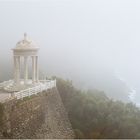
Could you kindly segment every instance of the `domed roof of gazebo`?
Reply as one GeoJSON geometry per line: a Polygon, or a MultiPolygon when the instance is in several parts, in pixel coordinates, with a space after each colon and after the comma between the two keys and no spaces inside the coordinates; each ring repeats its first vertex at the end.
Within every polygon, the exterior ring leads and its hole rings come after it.
{"type": "Polygon", "coordinates": [[[28,34],[24,33],[24,39],[20,41],[16,44],[16,47],[12,50],[22,50],[20,51],[25,50],[37,50],[38,48],[35,43],[31,40],[30,41],[27,37],[27,35],[28,34]]]}

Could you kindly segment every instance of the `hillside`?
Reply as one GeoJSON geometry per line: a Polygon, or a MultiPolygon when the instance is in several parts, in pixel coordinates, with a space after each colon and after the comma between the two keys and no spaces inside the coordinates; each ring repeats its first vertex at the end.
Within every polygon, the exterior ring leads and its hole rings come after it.
{"type": "Polygon", "coordinates": [[[45,139],[52,139],[56,138],[59,139],[74,138],[74,134],[66,112],[62,102],[59,94],[56,88],[54,88],[46,92],[47,91],[45,91],[36,95],[31,95],[33,96],[23,98],[23,100],[13,100],[3,103],[5,104],[0,104],[0,139],[4,138],[5,139],[45,139]]]}
{"type": "Polygon", "coordinates": [[[0,105],[0,138],[26,138],[51,139],[56,138],[56,139],[60,138],[64,139],[69,138],[85,138],[83,139],[92,138],[96,139],[98,138],[103,139],[114,138],[112,139],[123,138],[127,138],[125,139],[134,138],[140,138],[139,129],[140,131],[140,109],[131,103],[124,103],[120,101],[115,101],[107,97],[105,93],[97,90],[93,90],[83,91],[77,89],[73,86],[72,82],[68,80],[66,81],[57,77],[57,89],[55,88],[46,92],[43,92],[33,96],[24,98],[23,100],[13,100],[0,105]]]}
{"type": "Polygon", "coordinates": [[[79,90],[74,87],[73,86],[71,81],[66,81],[59,78],[57,80],[57,87],[63,101],[65,107],[68,113],[69,118],[76,135],[76,138],[103,138],[101,139],[110,138],[127,138],[125,139],[134,138],[140,138],[140,132],[139,134],[140,126],[140,109],[133,104],[131,103],[124,103],[120,101],[114,101],[107,97],[104,92],[101,92],[97,90],[87,91],[84,92],[79,90]]]}

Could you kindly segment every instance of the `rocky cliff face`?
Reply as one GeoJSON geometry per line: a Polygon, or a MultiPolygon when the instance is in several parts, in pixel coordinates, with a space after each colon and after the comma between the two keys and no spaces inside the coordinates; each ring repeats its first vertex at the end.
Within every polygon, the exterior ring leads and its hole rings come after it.
{"type": "Polygon", "coordinates": [[[0,105],[0,115],[1,113],[0,120],[0,138],[13,138],[17,139],[22,138],[26,139],[28,138],[32,139],[33,138],[44,139],[51,138],[49,139],[58,138],[56,139],[74,138],[74,134],[70,123],[66,112],[62,102],[59,94],[56,88],[55,88],[46,92],[40,93],[37,95],[25,98],[22,100],[13,100],[0,105]]]}

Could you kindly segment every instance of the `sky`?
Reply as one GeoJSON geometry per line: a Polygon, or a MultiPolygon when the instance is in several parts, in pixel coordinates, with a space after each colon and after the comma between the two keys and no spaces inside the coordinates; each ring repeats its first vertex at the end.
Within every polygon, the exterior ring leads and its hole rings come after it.
{"type": "Polygon", "coordinates": [[[0,0],[0,79],[4,80],[12,77],[13,69],[13,58],[11,49],[15,47],[17,42],[22,39],[24,32],[40,47],[39,56],[40,72],[44,75],[56,75],[73,80],[78,85],[85,87],[96,88],[107,91],[106,86],[110,87],[111,85],[114,90],[116,84],[113,79],[119,79],[127,87],[135,91],[135,97],[132,99],[140,103],[140,55],[140,0],[0,0]]]}

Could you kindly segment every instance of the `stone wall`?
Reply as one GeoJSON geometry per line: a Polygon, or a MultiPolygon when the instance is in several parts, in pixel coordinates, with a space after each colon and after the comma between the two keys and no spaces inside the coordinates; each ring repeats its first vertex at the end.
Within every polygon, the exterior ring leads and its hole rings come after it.
{"type": "Polygon", "coordinates": [[[1,111],[1,115],[0,120],[2,120],[0,126],[0,138],[13,138],[17,139],[24,138],[24,139],[31,138],[29,139],[36,138],[42,139],[45,138],[49,138],[51,139],[56,138],[58,139],[63,138],[61,139],[70,138],[74,138],[74,134],[70,123],[66,112],[62,102],[59,94],[56,88],[55,88],[45,92],[37,94],[39,95],[30,96],[32,97],[27,97],[22,100],[13,100],[9,102],[3,103],[5,104],[0,105],[1,111]]]}

